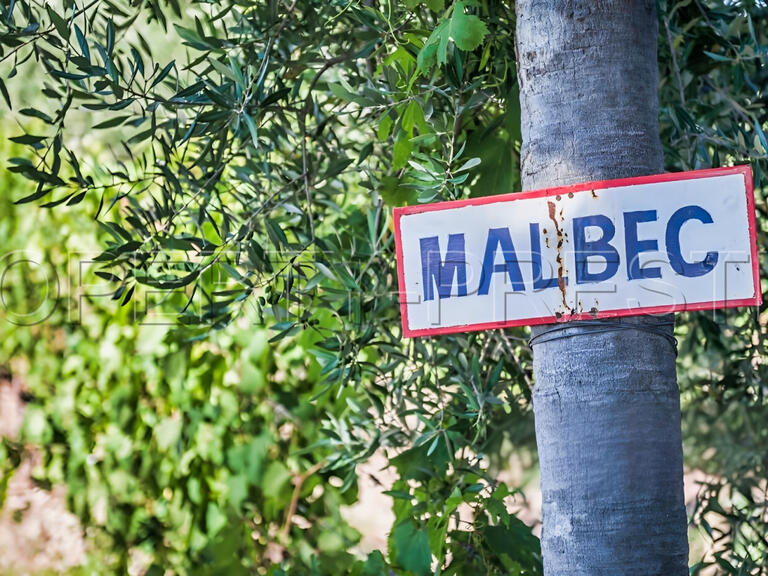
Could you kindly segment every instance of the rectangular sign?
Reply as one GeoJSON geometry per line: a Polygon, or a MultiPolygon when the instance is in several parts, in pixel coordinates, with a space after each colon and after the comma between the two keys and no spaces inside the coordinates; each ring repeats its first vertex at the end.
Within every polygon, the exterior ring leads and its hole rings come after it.
{"type": "Polygon", "coordinates": [[[751,167],[741,166],[589,183],[551,189],[399,208],[393,210],[403,335],[409,337],[598,318],[757,305],[761,304],[751,167]]]}

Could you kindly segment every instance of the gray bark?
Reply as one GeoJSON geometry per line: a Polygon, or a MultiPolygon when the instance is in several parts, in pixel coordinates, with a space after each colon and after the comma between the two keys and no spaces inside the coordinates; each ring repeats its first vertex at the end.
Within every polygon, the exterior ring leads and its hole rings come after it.
{"type": "MultiPolygon", "coordinates": [[[[679,391],[677,386],[674,349],[665,338],[640,329],[614,330],[590,335],[587,328],[571,327],[564,333],[576,336],[537,343],[534,350],[534,406],[543,498],[543,526],[542,547],[546,575],[648,575],[671,576],[687,574],[686,515],[684,505],[679,391]]],[[[659,173],[664,167],[658,132],[657,64],[656,54],[657,26],[654,0],[517,0],[517,50],[522,116],[522,173],[524,189],[537,189],[589,181],[659,173]]],[[[621,322],[658,324],[659,318],[635,317],[621,322]]],[[[534,335],[552,326],[533,329],[534,335]]]]}

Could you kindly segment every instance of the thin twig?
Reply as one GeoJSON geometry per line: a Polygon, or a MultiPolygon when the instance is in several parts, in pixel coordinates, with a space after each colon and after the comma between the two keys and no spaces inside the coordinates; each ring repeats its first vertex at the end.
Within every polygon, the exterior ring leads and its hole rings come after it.
{"type": "Polygon", "coordinates": [[[326,464],[322,461],[315,464],[302,474],[294,477],[294,489],[281,533],[283,542],[287,541],[292,523],[292,519],[296,512],[300,496],[301,490],[305,481],[321,469],[326,464]]]}
{"type": "Polygon", "coordinates": [[[511,343],[504,330],[498,330],[499,335],[504,342],[507,348],[508,352],[511,356],[521,373],[526,384],[531,391],[533,388],[533,384],[530,379],[527,373],[522,366],[517,356],[511,343]]]}
{"type": "Polygon", "coordinates": [[[686,103],[679,65],[677,59],[676,52],[669,24],[669,19],[667,16],[664,21],[667,39],[671,55],[672,63],[675,74],[678,87],[679,95],[682,104],[685,108],[686,103]]]}
{"type": "Polygon", "coordinates": [[[309,86],[307,95],[299,117],[302,159],[302,168],[304,176],[304,188],[307,205],[307,211],[310,227],[311,238],[314,242],[315,233],[314,226],[314,218],[312,212],[312,207],[310,185],[309,171],[306,142],[308,137],[306,126],[306,118],[309,112],[309,108],[312,103],[312,93],[319,80],[324,73],[333,66],[346,60],[354,56],[354,52],[349,52],[326,60],[313,79],[309,86]]]}

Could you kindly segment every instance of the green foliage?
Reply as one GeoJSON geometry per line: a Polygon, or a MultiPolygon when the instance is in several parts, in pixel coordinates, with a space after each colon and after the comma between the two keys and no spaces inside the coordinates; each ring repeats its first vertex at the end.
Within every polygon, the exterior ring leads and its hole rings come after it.
{"type": "MultiPolygon", "coordinates": [[[[687,315],[681,328],[680,383],[682,393],[686,463],[710,475],[701,485],[691,524],[714,543],[711,556],[693,565],[693,575],[715,569],[717,574],[765,574],[768,567],[768,518],[765,514],[768,471],[768,452],[764,449],[768,438],[768,373],[766,369],[766,304],[758,310],[722,311],[687,315]]],[[[754,172],[761,277],[766,278],[768,263],[764,256],[768,238],[766,199],[768,152],[764,135],[768,128],[768,8],[761,2],[732,3],[685,1],[662,5],[660,56],[662,64],[662,141],[669,170],[684,170],[750,162],[754,172]]]]}
{"type": "MultiPolygon", "coordinates": [[[[3,364],[23,373],[27,410],[20,443],[2,439],[3,488],[26,451],[38,446],[42,460],[32,475],[38,485],[67,484],[69,507],[89,529],[100,567],[89,573],[124,573],[133,553],[140,550],[157,566],[178,573],[239,574],[266,567],[291,552],[290,566],[299,567],[320,561],[325,573],[334,573],[333,566],[354,565],[357,560],[347,552],[360,537],[340,516],[340,506],[355,502],[355,486],[345,491],[328,481],[335,473],[320,469],[331,450],[319,445],[323,418],[344,412],[349,394],[317,396],[323,388],[320,367],[303,346],[307,335],[270,347],[268,329],[245,320],[203,342],[183,341],[159,314],[151,314],[137,324],[129,307],[116,308],[91,270],[75,289],[84,296],[73,311],[71,294],[63,292],[50,319],[34,326],[14,325],[4,313],[3,364]],[[298,499],[295,513],[311,526],[297,528],[286,512],[293,499],[298,499]],[[327,533],[339,536],[329,544],[327,533]],[[324,552],[314,559],[316,546],[324,552]],[[18,367],[23,358],[30,365],[18,367]]],[[[60,248],[68,235],[80,245],[97,243],[95,236],[70,231],[92,229],[87,216],[50,212],[42,219],[4,203],[3,209],[17,217],[9,235],[11,248],[17,245],[51,259],[54,269],[66,270],[68,254],[60,248]],[[50,233],[61,228],[62,238],[50,233]]],[[[7,310],[20,309],[14,295],[5,292],[7,310]]],[[[45,288],[40,281],[27,286],[26,297],[45,288]]]]}
{"type": "MultiPolygon", "coordinates": [[[[513,493],[496,477],[507,450],[530,451],[533,437],[530,403],[530,352],[522,329],[404,341],[400,333],[391,224],[391,206],[519,190],[520,123],[511,3],[499,1],[196,1],[183,6],[176,1],[62,1],[51,5],[18,0],[0,3],[0,91],[23,128],[4,155],[12,200],[56,209],[44,213],[6,201],[0,229],[10,249],[35,249],[50,269],[67,271],[67,249],[101,246],[101,254],[89,256],[88,281],[63,286],[53,311],[30,304],[29,295],[46,283],[17,266],[4,291],[2,363],[14,367],[22,357],[29,400],[23,442],[2,441],[0,493],[27,450],[36,449],[43,460],[34,477],[43,486],[66,483],[71,505],[97,544],[94,564],[122,571],[137,550],[149,557],[148,573],[385,574],[540,574],[539,541],[506,508],[513,493]],[[339,507],[356,499],[356,465],[383,453],[398,477],[389,493],[395,515],[386,553],[354,554],[358,536],[340,516],[339,507]]],[[[766,558],[764,499],[766,464],[765,311],[681,315],[681,374],[688,462],[719,476],[703,491],[693,521],[716,540],[715,556],[693,568],[715,566],[725,574],[764,573],[766,558]]],[[[753,164],[759,215],[768,216],[765,203],[768,28],[764,3],[685,0],[660,6],[661,126],[668,167],[676,170],[744,162],[753,164]]]]}
{"type": "Polygon", "coordinates": [[[418,59],[419,67],[423,69],[428,69],[434,66],[436,60],[439,65],[447,65],[448,49],[449,43],[453,42],[457,49],[471,51],[479,47],[488,32],[487,26],[475,15],[466,13],[467,6],[475,2],[457,1],[453,6],[450,17],[440,22],[429,37],[420,51],[418,59]]]}
{"type": "MultiPolygon", "coordinates": [[[[435,341],[403,341],[400,335],[391,228],[391,205],[466,196],[487,155],[498,166],[499,158],[483,144],[486,136],[504,144],[514,159],[519,146],[503,97],[515,87],[510,10],[503,2],[401,5],[327,2],[193,2],[182,16],[173,3],[74,3],[48,8],[21,1],[3,10],[1,44],[12,77],[27,70],[43,77],[45,102],[33,97],[19,113],[30,130],[19,138],[8,170],[27,184],[16,203],[36,202],[46,208],[78,205],[97,218],[103,252],[93,258],[88,274],[114,286],[110,298],[87,300],[92,319],[72,326],[56,315],[43,326],[62,329],[65,343],[54,350],[48,337],[20,346],[21,336],[9,340],[7,353],[31,358],[27,382],[31,394],[24,439],[44,453],[39,483],[67,483],[72,507],[119,570],[138,549],[160,568],[180,573],[422,574],[440,565],[444,573],[505,573],[511,561],[527,574],[541,573],[539,552],[517,557],[487,542],[486,525],[537,541],[511,520],[485,454],[498,454],[518,422],[527,422],[514,444],[530,447],[529,352],[521,336],[492,333],[435,341]],[[387,555],[352,556],[358,536],[340,518],[339,507],[356,499],[356,466],[377,451],[387,455],[400,477],[392,491],[396,515],[387,555]],[[432,45],[436,38],[438,62],[419,68],[419,56],[432,45]],[[472,524],[459,522],[458,505],[468,505],[476,517],[472,524]],[[413,450],[426,454],[417,474],[406,461],[413,450]],[[82,143],[90,131],[102,145],[87,150],[82,143]],[[174,37],[159,50],[149,38],[174,37]],[[312,528],[293,523],[292,507],[312,528]],[[72,351],[63,362],[52,360],[62,350],[72,351]],[[86,125],[70,120],[84,110],[86,125]]],[[[509,192],[508,180],[487,181],[501,187],[484,193],[509,192]]]]}

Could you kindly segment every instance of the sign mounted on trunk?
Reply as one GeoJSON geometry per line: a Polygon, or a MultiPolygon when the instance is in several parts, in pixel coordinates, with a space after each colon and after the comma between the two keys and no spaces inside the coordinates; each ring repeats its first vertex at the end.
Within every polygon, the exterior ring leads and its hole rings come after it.
{"type": "Polygon", "coordinates": [[[400,208],[394,211],[399,288],[404,336],[409,337],[598,318],[759,305],[761,301],[751,169],[747,166],[724,168],[588,183],[544,190],[400,208]]]}

